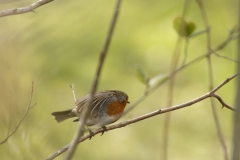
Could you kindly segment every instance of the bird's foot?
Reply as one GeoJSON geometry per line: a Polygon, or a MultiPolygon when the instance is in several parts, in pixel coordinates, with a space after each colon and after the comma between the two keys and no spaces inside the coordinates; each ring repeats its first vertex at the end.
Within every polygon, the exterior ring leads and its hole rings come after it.
{"type": "Polygon", "coordinates": [[[108,131],[107,130],[106,126],[102,126],[102,130],[104,130],[100,133],[102,133],[101,136],[105,133],[104,132],[108,131]]]}
{"type": "Polygon", "coordinates": [[[90,136],[89,135],[89,139],[90,141],[93,136],[94,138],[94,132],[92,131],[87,127],[88,131],[90,136]]]}

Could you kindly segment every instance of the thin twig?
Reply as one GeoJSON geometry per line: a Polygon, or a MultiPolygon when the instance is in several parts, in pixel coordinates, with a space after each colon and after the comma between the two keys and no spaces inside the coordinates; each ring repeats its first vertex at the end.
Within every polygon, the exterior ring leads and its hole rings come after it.
{"type": "Polygon", "coordinates": [[[222,108],[225,107],[233,111],[235,111],[235,109],[224,102],[221,97],[215,94],[213,94],[212,97],[216,97],[214,98],[218,99],[218,101],[222,104],[222,108]]]}
{"type": "Polygon", "coordinates": [[[0,17],[10,16],[13,15],[22,14],[30,12],[34,12],[35,9],[40,7],[40,6],[44,5],[53,1],[54,0],[40,0],[36,2],[31,4],[31,5],[19,8],[9,9],[1,11],[0,12],[0,17]]]}
{"type": "Polygon", "coordinates": [[[76,102],[76,98],[74,88],[74,84],[73,84],[71,85],[70,86],[73,94],[74,100],[74,102],[76,102]]]}
{"type": "Polygon", "coordinates": [[[228,36],[229,37],[225,40],[227,41],[224,41],[221,45],[217,46],[219,47],[214,50],[217,51],[223,49],[228,43],[234,39],[238,39],[239,35],[239,33],[238,31],[236,36],[234,35],[237,29],[235,28],[234,27],[228,36]]]}
{"type": "MultiPolygon", "coordinates": [[[[206,37],[207,48],[209,53],[208,57],[207,55],[207,60],[209,75],[209,90],[212,90],[214,85],[213,74],[212,62],[210,54],[212,53],[211,46],[211,42],[210,27],[208,22],[208,18],[203,4],[202,1],[203,0],[196,0],[197,3],[201,12],[204,25],[207,32],[206,37]]],[[[228,160],[228,156],[227,149],[224,138],[221,127],[218,116],[216,110],[216,105],[214,99],[210,99],[212,108],[212,111],[213,115],[217,130],[218,137],[220,142],[223,149],[224,155],[225,160],[228,160]]]]}
{"type": "MultiPolygon", "coordinates": [[[[182,40],[180,36],[178,36],[178,38],[173,55],[172,57],[170,69],[171,77],[169,81],[168,88],[167,99],[168,97],[167,106],[168,107],[172,106],[174,89],[175,79],[175,71],[178,65],[180,55],[181,51],[181,40],[182,40]]],[[[162,155],[162,160],[167,160],[168,142],[170,121],[171,117],[171,114],[169,113],[165,115],[163,130],[163,134],[162,139],[163,141],[162,146],[162,150],[161,157],[162,155]]],[[[189,4],[189,0],[185,0],[184,5],[182,16],[184,18],[186,14],[189,4]]]]}
{"type": "MultiPolygon", "coordinates": [[[[168,97],[167,107],[170,107],[172,105],[174,89],[175,79],[175,72],[172,71],[176,70],[176,68],[179,60],[180,52],[181,49],[180,48],[181,37],[178,37],[178,40],[175,49],[172,59],[170,72],[172,72],[171,77],[169,80],[168,88],[168,92],[167,99],[168,97]]],[[[163,134],[162,139],[163,140],[162,147],[162,151],[161,155],[163,160],[167,160],[168,143],[170,119],[171,117],[170,111],[169,113],[165,115],[163,130],[163,134]]],[[[186,0],[185,3],[185,5],[187,0],[186,0]]]]}
{"type": "MultiPolygon", "coordinates": [[[[141,96],[134,102],[125,110],[124,115],[128,114],[131,110],[132,110],[142,101],[146,98],[157,89],[170,79],[170,75],[168,79],[167,77],[164,81],[162,81],[154,86],[150,88],[146,91],[145,91],[143,95],[141,96]]],[[[208,52],[204,54],[183,65],[170,74],[171,76],[173,73],[177,73],[194,64],[202,60],[208,56],[209,54],[208,52]]],[[[232,35],[230,36],[216,47],[213,51],[217,52],[217,51],[221,50],[227,46],[230,42],[237,39],[237,36],[232,36],[232,35]]],[[[212,51],[211,53],[213,53],[212,51]]]]}
{"type": "Polygon", "coordinates": [[[182,66],[185,65],[185,64],[187,60],[188,52],[189,38],[187,38],[185,39],[184,50],[184,56],[182,64],[182,66]]]}
{"type": "Polygon", "coordinates": [[[89,100],[86,106],[86,107],[83,108],[83,112],[82,112],[80,121],[80,125],[75,136],[74,137],[70,145],[70,149],[65,158],[65,160],[70,160],[72,157],[76,149],[78,142],[79,138],[83,136],[84,131],[84,127],[87,117],[89,113],[89,107],[92,101],[94,93],[96,92],[97,87],[99,78],[103,64],[104,61],[107,53],[112,36],[113,32],[115,26],[119,11],[121,0],[117,0],[113,16],[109,29],[102,51],[101,51],[98,65],[95,76],[92,86],[89,100]]]}
{"type": "Polygon", "coordinates": [[[32,105],[30,104],[32,103],[33,89],[34,84],[32,81],[32,89],[29,103],[28,107],[25,112],[23,116],[15,128],[10,135],[9,133],[8,135],[4,140],[0,142],[0,146],[1,145],[7,142],[10,137],[17,131],[23,121],[27,115],[30,109],[34,107],[36,104],[36,103],[32,105]]]}
{"type": "MultiPolygon", "coordinates": [[[[158,83],[154,86],[150,88],[146,91],[145,91],[143,95],[141,96],[125,110],[124,115],[125,115],[135,108],[138,104],[146,98],[157,89],[162,85],[169,80],[172,74],[177,73],[190,66],[202,60],[208,56],[209,56],[209,52],[206,53],[194,59],[186,64],[183,65],[170,74],[169,78],[167,78],[159,83],[158,83]]],[[[228,44],[234,40],[235,40],[240,36],[235,36],[232,34],[236,33],[236,27],[234,27],[231,31],[228,37],[214,49],[213,49],[211,53],[219,51],[225,48],[228,44]]]]}
{"type": "MultiPolygon", "coordinates": [[[[127,121],[118,123],[119,124],[109,126],[103,129],[104,128],[101,128],[92,133],[95,135],[104,131],[114,130],[115,129],[124,127],[133,123],[136,123],[145,119],[147,119],[157,115],[169,112],[187,107],[197,103],[207,98],[214,97],[215,97],[216,94],[214,93],[216,92],[230,81],[235,78],[238,74],[237,73],[228,78],[220,84],[215,88],[209,92],[197,98],[182,104],[174,106],[168,108],[160,109],[150,113],[132,119],[127,121]]],[[[50,156],[45,159],[46,160],[51,160],[57,157],[69,149],[70,144],[68,144],[54,153],[50,156]]],[[[78,143],[80,143],[90,138],[91,135],[89,134],[84,136],[79,139],[78,143]]]]}
{"type": "Polygon", "coordinates": [[[221,55],[216,52],[215,51],[211,49],[211,52],[218,57],[231,61],[236,63],[240,63],[238,61],[233,59],[226,56],[221,55]]]}

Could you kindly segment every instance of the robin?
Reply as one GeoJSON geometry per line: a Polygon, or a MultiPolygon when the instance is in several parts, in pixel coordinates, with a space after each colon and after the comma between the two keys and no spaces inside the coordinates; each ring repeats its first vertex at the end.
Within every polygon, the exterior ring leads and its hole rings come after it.
{"type": "MultiPolygon", "coordinates": [[[[118,120],[122,115],[124,111],[126,104],[129,103],[127,94],[121,91],[115,90],[105,90],[107,91],[96,92],[93,97],[92,102],[90,106],[89,114],[86,120],[86,126],[91,135],[94,133],[87,127],[95,126],[105,128],[105,124],[106,125],[110,124],[118,120]]],[[[79,117],[72,122],[80,121],[81,112],[83,111],[83,107],[88,104],[86,103],[89,101],[90,95],[87,95],[75,101],[76,107],[74,108],[62,111],[53,112],[52,115],[55,116],[55,120],[59,123],[65,120],[70,118],[77,117],[79,117]]]]}

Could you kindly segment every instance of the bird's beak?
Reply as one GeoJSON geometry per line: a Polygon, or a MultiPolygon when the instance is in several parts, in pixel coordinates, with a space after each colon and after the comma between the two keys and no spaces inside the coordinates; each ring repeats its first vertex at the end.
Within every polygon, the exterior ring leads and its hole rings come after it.
{"type": "Polygon", "coordinates": [[[127,103],[130,103],[128,100],[127,103]]]}

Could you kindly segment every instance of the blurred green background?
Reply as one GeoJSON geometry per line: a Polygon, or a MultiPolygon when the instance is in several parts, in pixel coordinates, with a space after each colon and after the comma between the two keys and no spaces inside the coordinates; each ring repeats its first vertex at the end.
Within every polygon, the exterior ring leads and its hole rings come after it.
{"type": "MultiPolygon", "coordinates": [[[[24,160],[29,159],[44,159],[70,142],[77,128],[77,122],[73,124],[71,120],[58,124],[51,115],[52,111],[62,110],[74,107],[74,101],[69,85],[74,83],[76,95],[79,98],[89,93],[97,65],[99,54],[103,45],[116,1],[108,0],[104,1],[96,0],[90,1],[86,0],[70,1],[56,0],[35,10],[37,12],[0,18],[0,132],[0,141],[6,137],[11,115],[11,131],[15,128],[28,106],[31,90],[31,84],[34,80],[34,87],[33,102],[37,102],[37,106],[31,109],[16,133],[4,144],[0,146],[0,159],[24,160]]],[[[129,0],[122,3],[118,20],[99,82],[98,90],[118,89],[128,93],[131,104],[144,93],[145,87],[136,76],[135,65],[140,65],[150,77],[163,73],[168,73],[172,55],[178,37],[173,27],[173,20],[182,14],[184,1],[168,0],[170,1],[156,0],[149,1],[129,0]]],[[[73,159],[84,159],[115,160],[128,159],[133,160],[160,159],[161,155],[164,115],[160,115],[123,128],[107,132],[102,136],[96,135],[91,141],[87,140],[79,145],[76,153],[73,159]]],[[[209,99],[189,107],[172,112],[169,146],[169,159],[185,160],[189,159],[202,160],[223,159],[223,153],[218,139],[209,99]]],[[[205,59],[177,74],[173,105],[191,100],[207,92],[209,87],[207,64],[205,59]]],[[[210,24],[213,48],[224,41],[228,35],[229,30],[236,25],[237,5],[237,0],[216,0],[208,1],[204,1],[210,24]]],[[[167,106],[167,85],[165,84],[158,89],[128,114],[117,122],[127,120],[167,106]]],[[[214,82],[216,86],[235,72],[236,64],[227,60],[213,56],[214,82]]],[[[220,104],[216,101],[219,118],[228,149],[228,153],[231,154],[232,120],[232,112],[227,109],[222,109],[220,104]]],[[[206,35],[202,34],[190,40],[187,62],[207,52],[206,35]]],[[[186,20],[194,22],[198,31],[204,29],[199,9],[195,1],[190,0],[186,20]]],[[[235,95],[235,84],[233,80],[217,92],[227,104],[233,106],[235,95]]],[[[34,0],[22,0],[0,5],[0,10],[25,6],[35,2],[34,0]]],[[[217,53],[236,59],[236,43],[233,42],[217,53]]],[[[55,159],[63,159],[64,154],[55,159]]]]}

